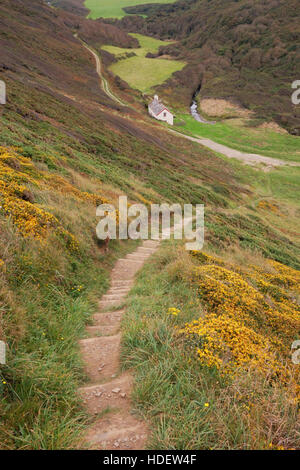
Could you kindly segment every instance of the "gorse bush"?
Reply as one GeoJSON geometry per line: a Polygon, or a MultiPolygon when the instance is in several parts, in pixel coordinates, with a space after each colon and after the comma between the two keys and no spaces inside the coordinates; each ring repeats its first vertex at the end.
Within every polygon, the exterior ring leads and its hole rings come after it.
{"type": "Polygon", "coordinates": [[[150,444],[151,448],[171,449],[292,449],[299,446],[298,418],[299,406],[299,375],[298,366],[292,363],[290,347],[293,340],[299,338],[300,327],[298,297],[299,287],[299,272],[280,263],[264,258],[261,254],[239,250],[230,254],[220,250],[218,254],[201,252],[188,253],[171,244],[165,244],[156,255],[152,265],[144,268],[131,294],[128,311],[125,316],[123,350],[124,366],[136,368],[137,372],[134,397],[139,409],[154,424],[150,444]]]}
{"type": "MultiPolygon", "coordinates": [[[[204,365],[217,367],[222,373],[237,374],[240,368],[255,368],[257,372],[268,374],[271,380],[277,379],[290,384],[295,372],[291,360],[291,343],[296,339],[300,331],[300,310],[297,298],[299,287],[300,276],[298,271],[271,260],[266,260],[264,269],[256,266],[242,267],[237,265],[221,266],[219,259],[201,253],[193,252],[194,258],[200,261],[201,265],[195,267],[192,273],[193,284],[197,289],[199,296],[204,303],[207,310],[207,315],[188,324],[180,331],[189,339],[193,338],[199,359],[204,365]]],[[[294,394],[299,394],[296,376],[294,394]]]]}
{"type": "Polygon", "coordinates": [[[74,236],[63,228],[58,220],[53,215],[34,204],[34,189],[53,190],[61,193],[70,195],[79,200],[90,202],[95,206],[107,200],[98,195],[80,191],[59,175],[38,171],[30,160],[11,149],[0,148],[0,198],[1,208],[6,216],[11,217],[20,232],[24,236],[32,236],[38,239],[45,238],[51,228],[56,230],[65,240],[71,249],[78,249],[78,244],[74,236]]]}

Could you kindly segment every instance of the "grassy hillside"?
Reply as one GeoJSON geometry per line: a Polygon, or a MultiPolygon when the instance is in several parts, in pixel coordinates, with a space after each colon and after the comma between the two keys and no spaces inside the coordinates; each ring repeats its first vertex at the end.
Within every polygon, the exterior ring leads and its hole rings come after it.
{"type": "Polygon", "coordinates": [[[163,246],[153,262],[140,275],[128,302],[129,307],[123,323],[124,331],[123,359],[126,367],[134,367],[137,372],[133,397],[140,411],[151,424],[153,431],[149,445],[150,449],[187,449],[191,450],[218,449],[278,450],[299,448],[298,406],[299,398],[299,368],[290,362],[290,344],[299,330],[299,307],[295,301],[298,295],[299,272],[261,256],[258,252],[241,250],[237,245],[232,250],[218,251],[217,255],[206,245],[209,252],[187,253],[178,243],[163,246]]]}
{"type": "Polygon", "coordinates": [[[0,200],[1,204],[0,225],[1,234],[0,251],[0,312],[1,322],[0,337],[8,344],[7,365],[1,367],[0,393],[1,397],[1,422],[0,427],[1,449],[66,449],[75,444],[86,419],[75,391],[84,378],[81,361],[78,353],[77,340],[85,334],[85,327],[97,305],[98,296],[108,288],[108,272],[116,258],[134,248],[129,244],[112,244],[110,256],[105,256],[95,237],[95,205],[105,199],[95,192],[100,187],[82,174],[72,173],[74,185],[70,183],[70,173],[67,179],[61,176],[62,172],[51,172],[47,164],[35,162],[30,158],[24,157],[28,150],[2,147],[0,151],[0,200]]]}
{"type": "MultiPolygon", "coordinates": [[[[110,43],[113,34],[115,47],[136,45],[135,39],[109,25],[83,20],[50,8],[42,1],[34,0],[24,6],[24,2],[3,0],[0,7],[1,26],[0,35],[1,46],[0,77],[7,85],[7,105],[0,107],[0,338],[8,344],[8,362],[1,369],[0,392],[0,447],[4,449],[69,449],[76,445],[81,432],[88,422],[76,391],[85,379],[77,344],[92,313],[96,311],[98,299],[107,288],[109,272],[116,258],[133,249],[134,242],[111,242],[109,254],[104,253],[102,244],[95,237],[96,218],[95,209],[101,200],[116,203],[119,195],[127,194],[130,202],[156,203],[167,202],[205,203],[206,241],[212,251],[226,253],[238,245],[240,252],[239,265],[248,264],[247,251],[258,252],[259,259],[269,259],[283,264],[289,279],[269,280],[268,295],[288,308],[293,300],[292,269],[299,269],[297,182],[294,170],[286,168],[264,173],[224,159],[195,144],[168,134],[159,125],[151,124],[137,101],[131,108],[120,107],[106,96],[99,85],[93,58],[74,36],[74,32],[97,48],[110,43]],[[278,290],[272,288],[274,282],[280,285],[278,290]]],[[[189,303],[196,291],[189,290],[185,298],[182,278],[168,284],[173,297],[160,296],[159,302],[166,302],[167,308],[189,303]]],[[[294,424],[294,407],[285,401],[289,420],[286,445],[291,446],[295,443],[290,437],[294,424]]],[[[188,415],[193,407],[179,392],[174,399],[188,415]]],[[[165,371],[169,376],[166,385],[173,381],[177,363],[173,362],[165,371]]],[[[139,365],[141,356],[138,348],[125,359],[139,365]]],[[[163,445],[182,446],[183,438],[163,440],[163,445]]],[[[206,377],[195,366],[192,379],[199,382],[206,377]]],[[[131,341],[127,332],[124,344],[128,351],[139,339],[131,341]]],[[[145,297],[158,295],[148,281],[145,297]]],[[[159,284],[165,275],[163,271],[150,279],[159,284]]],[[[148,298],[140,311],[152,308],[148,298]]],[[[198,318],[198,311],[186,317],[186,321],[198,318]]],[[[190,428],[191,436],[198,433],[198,426],[190,428]]],[[[152,439],[157,439],[157,420],[152,439]]],[[[192,374],[187,367],[185,378],[192,374]]],[[[159,265],[155,263],[151,269],[157,270],[159,265]]],[[[177,354],[184,355],[184,346],[177,354]]],[[[266,336],[270,330],[260,331],[266,336]]]]}
{"type": "Polygon", "coordinates": [[[49,0],[50,5],[54,7],[63,9],[68,12],[73,13],[77,15],[85,17],[88,15],[89,11],[84,5],[84,0],[49,0]]]}

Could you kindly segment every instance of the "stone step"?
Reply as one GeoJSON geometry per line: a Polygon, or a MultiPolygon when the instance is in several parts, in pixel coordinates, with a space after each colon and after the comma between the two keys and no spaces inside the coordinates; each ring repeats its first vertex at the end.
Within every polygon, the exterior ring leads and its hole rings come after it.
{"type": "Polygon", "coordinates": [[[142,247],[152,248],[156,247],[155,248],[159,246],[160,241],[156,240],[147,240],[143,242],[142,247]]]}
{"type": "Polygon", "coordinates": [[[123,286],[125,287],[119,286],[115,286],[117,287],[110,287],[108,291],[107,290],[107,294],[111,292],[111,293],[122,292],[120,293],[125,292],[129,292],[131,290],[132,286],[127,286],[129,287],[123,286]]]}
{"type": "Polygon", "coordinates": [[[120,267],[121,266],[130,266],[137,265],[137,264],[141,265],[144,263],[144,259],[138,258],[140,259],[120,259],[118,263],[119,264],[116,264],[113,270],[114,271],[116,270],[116,266],[120,267]]]}
{"type": "Polygon", "coordinates": [[[80,340],[79,342],[84,363],[85,363],[85,370],[90,380],[93,382],[110,378],[114,374],[118,372],[119,369],[120,341],[121,336],[119,332],[118,334],[112,336],[108,336],[89,338],[80,340]]]}
{"type": "Polygon", "coordinates": [[[112,291],[112,292],[116,291],[120,289],[122,293],[123,292],[130,292],[131,288],[132,290],[133,285],[133,283],[131,286],[127,287],[112,286],[109,291],[109,292],[112,291]]]}
{"type": "Polygon", "coordinates": [[[151,253],[136,252],[131,254],[126,255],[126,259],[131,259],[135,260],[137,259],[144,260],[148,258],[149,258],[150,254],[151,253]]]}
{"type": "Polygon", "coordinates": [[[91,426],[86,434],[85,441],[87,447],[91,450],[140,450],[145,448],[147,437],[147,429],[144,423],[125,411],[117,414],[115,413],[110,413],[105,415],[99,419],[91,426]]]}
{"type": "Polygon", "coordinates": [[[133,382],[132,376],[126,373],[106,383],[82,387],[79,389],[79,393],[87,410],[90,414],[96,414],[108,408],[129,409],[130,405],[129,395],[133,382]]]}
{"type": "Polygon", "coordinates": [[[101,299],[102,300],[113,300],[124,299],[122,298],[126,297],[126,293],[118,292],[119,293],[111,294],[104,294],[101,299]]]}
{"type": "Polygon", "coordinates": [[[138,270],[138,269],[133,272],[129,272],[128,270],[124,271],[124,270],[120,272],[118,277],[120,278],[118,279],[134,279],[135,276],[138,270]]]}
{"type": "Polygon", "coordinates": [[[132,270],[138,268],[140,268],[144,263],[144,259],[143,261],[139,260],[125,260],[125,261],[121,263],[114,267],[111,274],[116,276],[119,271],[123,269],[132,270]]]}
{"type": "Polygon", "coordinates": [[[112,281],[110,289],[128,289],[130,290],[134,284],[133,280],[119,280],[117,281],[112,281]]]}
{"type": "Polygon", "coordinates": [[[132,261],[125,262],[119,265],[112,270],[112,275],[114,276],[118,275],[118,279],[120,279],[118,273],[123,270],[132,271],[134,271],[141,268],[140,267],[145,263],[138,261],[140,262],[132,261]]]}
{"type": "Polygon", "coordinates": [[[145,263],[143,262],[138,262],[138,264],[135,260],[134,262],[120,264],[120,265],[112,270],[112,275],[114,276],[118,276],[118,279],[121,279],[119,275],[120,272],[125,270],[129,272],[129,271],[131,272],[136,271],[141,268],[141,266],[145,263]]]}
{"type": "Polygon", "coordinates": [[[108,325],[104,326],[100,325],[87,326],[86,328],[87,334],[88,332],[89,337],[93,337],[108,336],[117,334],[119,330],[119,322],[114,325],[108,325]]]}
{"type": "Polygon", "coordinates": [[[109,308],[121,306],[123,302],[125,299],[125,297],[123,298],[111,300],[101,300],[98,305],[99,305],[99,309],[103,310],[107,310],[109,308]]]}
{"type": "Polygon", "coordinates": [[[155,247],[148,247],[140,246],[138,249],[131,253],[127,253],[130,254],[140,253],[145,254],[150,254],[157,248],[155,247]]]}
{"type": "Polygon", "coordinates": [[[93,319],[95,327],[96,326],[114,326],[119,325],[120,322],[125,310],[121,309],[122,310],[110,311],[103,313],[98,313],[93,315],[93,319]]]}
{"type": "Polygon", "coordinates": [[[136,252],[134,256],[131,258],[134,259],[138,257],[141,259],[145,260],[144,261],[151,257],[152,255],[156,250],[154,251],[152,251],[148,253],[144,252],[140,251],[142,252],[136,252]]]}
{"type": "Polygon", "coordinates": [[[136,274],[139,270],[141,268],[139,268],[132,271],[126,270],[123,269],[119,271],[119,278],[122,279],[126,279],[130,278],[134,279],[136,274]]]}
{"type": "Polygon", "coordinates": [[[126,297],[130,291],[129,289],[125,290],[121,290],[121,291],[117,289],[115,290],[110,290],[104,295],[111,296],[117,296],[122,295],[126,297]]]}
{"type": "Polygon", "coordinates": [[[121,279],[134,279],[136,273],[140,270],[142,266],[140,265],[141,266],[136,266],[133,268],[126,268],[124,267],[119,269],[118,272],[118,278],[121,279]]]}
{"type": "Polygon", "coordinates": [[[143,255],[138,254],[136,255],[132,255],[132,256],[127,258],[129,262],[130,261],[133,261],[138,262],[145,263],[149,257],[147,254],[147,256],[143,256],[143,255]]]}
{"type": "Polygon", "coordinates": [[[118,293],[123,294],[123,293],[126,294],[129,292],[130,292],[131,288],[132,287],[128,288],[123,288],[117,287],[115,288],[111,288],[107,291],[106,295],[114,295],[118,293]]]}
{"type": "Polygon", "coordinates": [[[141,246],[142,247],[140,247],[134,252],[137,253],[141,253],[150,254],[150,255],[155,252],[157,248],[155,247],[153,248],[141,246]]]}

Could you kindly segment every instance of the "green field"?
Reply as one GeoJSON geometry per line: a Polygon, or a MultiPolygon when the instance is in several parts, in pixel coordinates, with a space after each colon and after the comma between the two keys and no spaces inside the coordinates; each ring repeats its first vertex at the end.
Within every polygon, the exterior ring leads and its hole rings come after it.
{"type": "Polygon", "coordinates": [[[133,33],[130,35],[138,40],[140,47],[138,48],[123,48],[109,45],[105,45],[101,48],[107,51],[116,56],[116,58],[124,56],[124,54],[129,53],[134,53],[140,57],[144,57],[149,52],[154,53],[158,51],[160,46],[166,45],[166,41],[159,40],[151,37],[133,33]]]}
{"type": "Polygon", "coordinates": [[[111,67],[111,71],[127,82],[130,86],[143,92],[149,92],[152,87],[160,84],[167,80],[173,73],[183,68],[185,63],[171,60],[151,59],[137,57],[133,57],[119,62],[111,67]]]}
{"type": "Polygon", "coordinates": [[[159,47],[167,42],[162,41],[138,34],[131,35],[139,40],[140,48],[131,49],[112,46],[103,46],[103,49],[114,55],[119,60],[110,66],[111,71],[129,84],[132,88],[137,89],[143,92],[149,92],[152,87],[161,84],[171,76],[175,72],[182,69],[185,66],[185,62],[166,59],[153,59],[145,57],[148,52],[154,53],[158,51],[159,47]],[[133,57],[123,58],[130,53],[135,53],[133,57]]]}
{"type": "MultiPolygon", "coordinates": [[[[85,0],[85,7],[90,10],[88,17],[94,19],[102,17],[107,18],[121,18],[126,15],[126,14],[122,8],[126,7],[145,4],[145,0],[116,0],[112,1],[108,0],[85,0]]],[[[151,0],[151,3],[172,3],[171,1],[165,0],[151,0]]]]}
{"type": "Polygon", "coordinates": [[[223,122],[218,122],[214,125],[203,124],[196,121],[191,115],[185,114],[178,115],[178,120],[174,123],[178,125],[178,131],[183,132],[189,131],[192,135],[211,139],[218,143],[225,145],[234,149],[249,153],[254,153],[290,161],[300,161],[300,138],[289,134],[282,134],[269,129],[264,129],[248,127],[246,124],[237,119],[223,122]]]}

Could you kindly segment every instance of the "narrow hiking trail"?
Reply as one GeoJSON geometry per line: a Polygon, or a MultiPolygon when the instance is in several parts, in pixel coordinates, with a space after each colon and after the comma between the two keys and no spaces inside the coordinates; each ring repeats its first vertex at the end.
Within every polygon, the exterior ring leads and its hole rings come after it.
{"type": "Polygon", "coordinates": [[[76,38],[80,40],[81,44],[92,54],[95,60],[96,64],[96,71],[101,81],[101,87],[108,97],[112,99],[114,101],[122,106],[128,106],[120,100],[117,96],[112,93],[109,87],[108,82],[102,74],[101,63],[100,59],[97,53],[76,35],[75,36],[76,38]]]}
{"type": "Polygon", "coordinates": [[[120,357],[121,335],[120,330],[121,320],[125,310],[122,306],[128,293],[133,285],[135,275],[145,262],[157,249],[160,242],[153,240],[146,240],[134,252],[129,254],[124,258],[117,261],[111,274],[111,286],[108,292],[101,299],[99,305],[99,312],[93,315],[94,326],[87,326],[88,338],[80,340],[80,346],[86,372],[90,382],[79,389],[79,393],[83,400],[84,405],[88,413],[94,417],[94,421],[85,434],[81,447],[85,447],[89,449],[108,450],[116,449],[123,450],[138,450],[144,448],[149,434],[147,424],[132,414],[132,407],[130,396],[133,383],[133,377],[130,371],[122,372],[120,368],[120,357]]]}

